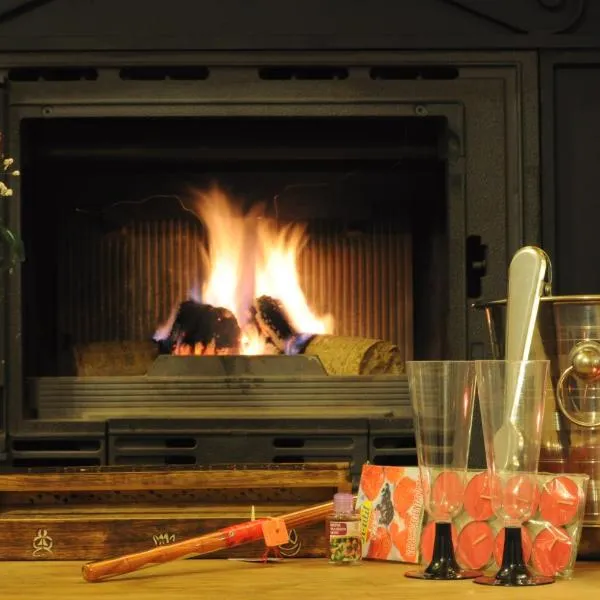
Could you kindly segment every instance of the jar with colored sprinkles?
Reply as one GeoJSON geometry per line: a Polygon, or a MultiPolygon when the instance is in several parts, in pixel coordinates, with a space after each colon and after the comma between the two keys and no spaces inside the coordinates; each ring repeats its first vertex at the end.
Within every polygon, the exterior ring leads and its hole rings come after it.
{"type": "Polygon", "coordinates": [[[354,511],[354,499],[351,493],[336,493],[334,497],[334,510],[327,521],[329,548],[329,560],[331,564],[339,565],[348,564],[356,564],[362,560],[362,544],[360,524],[360,515],[354,511]]]}

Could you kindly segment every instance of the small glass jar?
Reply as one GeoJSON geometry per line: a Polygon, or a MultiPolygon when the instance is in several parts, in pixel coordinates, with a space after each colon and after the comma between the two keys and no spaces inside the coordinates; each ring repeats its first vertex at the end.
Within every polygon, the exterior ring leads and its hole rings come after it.
{"type": "Polygon", "coordinates": [[[354,496],[349,493],[336,493],[334,497],[334,510],[327,520],[327,529],[329,545],[329,564],[339,565],[358,564],[362,558],[362,543],[360,521],[360,515],[354,511],[354,496]]]}

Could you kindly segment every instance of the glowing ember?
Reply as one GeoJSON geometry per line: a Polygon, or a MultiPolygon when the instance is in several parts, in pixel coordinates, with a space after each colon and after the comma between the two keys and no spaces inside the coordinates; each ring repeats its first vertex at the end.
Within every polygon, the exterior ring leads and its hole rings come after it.
{"type": "MultiPolygon", "coordinates": [[[[198,193],[195,204],[195,211],[206,226],[208,234],[208,250],[207,255],[208,275],[199,295],[197,290],[190,290],[190,298],[198,302],[229,310],[236,318],[241,330],[239,353],[249,355],[267,354],[266,343],[252,317],[252,307],[255,297],[270,296],[279,300],[284,307],[294,328],[299,332],[317,334],[332,333],[333,321],[330,316],[318,316],[310,309],[300,283],[297,265],[298,256],[307,241],[305,227],[296,223],[280,228],[274,221],[263,216],[261,206],[244,215],[224,192],[217,187],[205,193],[198,193]]],[[[208,345],[196,344],[192,346],[176,346],[174,353],[187,355],[225,353],[216,351],[208,345]]],[[[165,324],[159,327],[154,339],[166,339],[175,321],[177,310],[175,309],[165,324]]]]}
{"type": "Polygon", "coordinates": [[[214,343],[204,344],[198,342],[193,345],[184,344],[176,345],[173,350],[172,354],[179,356],[186,356],[217,355],[230,355],[233,353],[231,349],[217,349],[214,343]]]}

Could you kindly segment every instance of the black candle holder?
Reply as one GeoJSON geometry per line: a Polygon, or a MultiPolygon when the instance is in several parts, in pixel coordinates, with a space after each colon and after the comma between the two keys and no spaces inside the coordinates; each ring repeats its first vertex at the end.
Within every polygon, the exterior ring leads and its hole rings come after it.
{"type": "Polygon", "coordinates": [[[451,524],[444,522],[437,522],[435,525],[435,533],[433,555],[431,562],[423,571],[415,572],[407,572],[406,576],[412,578],[439,580],[448,580],[471,579],[479,577],[483,574],[479,571],[463,570],[458,563],[455,556],[452,539],[451,524]]]}
{"type": "Polygon", "coordinates": [[[554,582],[554,577],[539,576],[533,575],[528,568],[523,557],[521,527],[506,527],[502,561],[501,565],[495,576],[486,576],[477,578],[474,582],[482,585],[505,586],[532,586],[549,584],[554,582]]]}

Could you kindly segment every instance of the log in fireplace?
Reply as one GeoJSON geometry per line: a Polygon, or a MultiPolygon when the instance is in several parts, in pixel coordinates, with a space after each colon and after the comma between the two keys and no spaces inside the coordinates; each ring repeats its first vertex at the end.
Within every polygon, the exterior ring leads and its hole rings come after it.
{"type": "MultiPolygon", "coordinates": [[[[401,373],[403,360],[484,356],[486,349],[485,325],[468,308],[472,299],[504,295],[507,259],[524,242],[540,242],[538,55],[481,34],[496,25],[463,9],[469,2],[422,1],[471,32],[471,43],[441,42],[443,35],[420,11],[381,2],[371,8],[362,33],[355,35],[359,3],[351,3],[336,18],[320,3],[302,3],[300,22],[292,23],[283,6],[247,14],[243,3],[175,2],[159,24],[164,8],[156,2],[130,2],[108,18],[115,2],[12,2],[0,19],[1,120],[6,152],[22,172],[4,206],[8,226],[24,240],[27,260],[5,275],[2,448],[6,467],[126,464],[204,464],[241,461],[351,460],[355,472],[364,461],[397,464],[416,463],[406,382],[401,373]],[[218,267],[214,254],[205,260],[216,234],[194,208],[215,185],[243,215],[256,219],[245,230],[228,233],[232,244],[251,238],[267,220],[280,228],[302,225],[307,242],[295,252],[297,281],[312,315],[331,315],[331,329],[296,328],[299,335],[324,334],[385,342],[394,348],[394,369],[335,370],[319,352],[285,357],[283,341],[273,362],[257,356],[169,356],[169,370],[153,335],[179,304],[197,296],[205,305],[207,282],[218,267]],[[398,42],[385,15],[401,24],[410,16],[423,30],[421,41],[398,42]],[[339,34],[306,34],[307,23],[331,25],[338,19],[339,34]],[[126,25],[136,22],[139,34],[126,36],[126,25]],[[36,38],[41,20],[50,35],[36,38]]],[[[296,284],[280,285],[289,269],[280,267],[271,287],[284,295],[296,284]]],[[[254,301],[264,285],[252,262],[254,301]]],[[[254,251],[244,241],[238,254],[247,259],[254,251]]],[[[216,307],[233,310],[221,296],[216,307]]]]}

